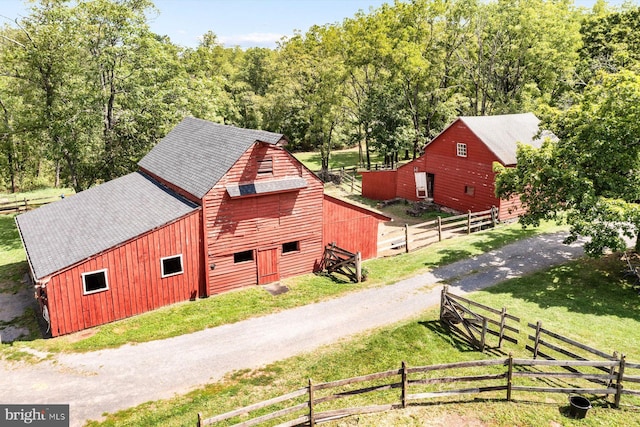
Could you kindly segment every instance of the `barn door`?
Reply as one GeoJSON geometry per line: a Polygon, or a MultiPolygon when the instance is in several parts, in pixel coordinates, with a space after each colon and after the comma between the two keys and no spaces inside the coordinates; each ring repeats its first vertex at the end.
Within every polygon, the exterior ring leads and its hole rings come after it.
{"type": "Polygon", "coordinates": [[[257,250],[257,257],[258,284],[261,285],[278,281],[279,277],[278,252],[277,246],[276,248],[257,250]]]}

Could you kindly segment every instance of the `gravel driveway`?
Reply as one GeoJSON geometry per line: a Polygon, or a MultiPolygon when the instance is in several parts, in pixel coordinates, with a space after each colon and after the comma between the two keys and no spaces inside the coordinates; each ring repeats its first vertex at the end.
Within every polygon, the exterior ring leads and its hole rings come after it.
{"type": "Polygon", "coordinates": [[[441,286],[437,284],[445,280],[450,284],[452,292],[462,294],[484,288],[508,279],[563,263],[583,255],[581,244],[565,245],[561,243],[566,234],[559,233],[538,236],[508,245],[501,249],[435,269],[431,272],[379,288],[365,290],[327,301],[164,340],[83,354],[63,354],[38,365],[1,363],[0,368],[0,402],[42,404],[67,403],[71,404],[71,426],[81,426],[88,419],[101,419],[103,413],[128,408],[150,400],[168,398],[222,378],[226,373],[240,369],[250,369],[293,356],[359,333],[413,317],[439,304],[441,286]]]}

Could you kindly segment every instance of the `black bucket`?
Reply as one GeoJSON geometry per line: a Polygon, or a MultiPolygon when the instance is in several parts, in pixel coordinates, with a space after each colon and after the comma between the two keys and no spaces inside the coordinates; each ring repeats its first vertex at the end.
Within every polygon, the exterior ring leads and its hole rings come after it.
{"type": "Polygon", "coordinates": [[[592,408],[589,400],[581,396],[570,396],[569,398],[570,406],[569,410],[569,414],[572,418],[581,419],[585,418],[588,410],[592,408]]]}

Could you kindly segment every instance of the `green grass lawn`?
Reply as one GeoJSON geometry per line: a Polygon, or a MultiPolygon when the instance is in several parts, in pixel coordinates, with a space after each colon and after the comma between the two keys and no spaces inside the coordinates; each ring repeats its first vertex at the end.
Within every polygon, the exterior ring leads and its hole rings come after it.
{"type": "MultiPolygon", "coordinates": [[[[199,412],[208,417],[286,393],[305,386],[309,377],[316,383],[330,381],[399,368],[402,360],[413,366],[501,357],[511,352],[517,357],[531,357],[524,347],[527,333],[526,322],[542,321],[546,328],[607,352],[615,350],[626,354],[628,361],[640,362],[640,299],[621,274],[621,262],[615,255],[598,260],[583,259],[521,278],[511,280],[471,295],[471,299],[496,308],[507,307],[510,313],[522,318],[520,344],[505,344],[502,349],[482,354],[450,335],[438,322],[438,310],[427,311],[418,318],[380,329],[372,333],[272,364],[255,371],[244,370],[229,374],[224,380],[172,399],[148,403],[107,416],[107,422],[90,425],[120,426],[193,425],[199,412]]],[[[512,403],[504,401],[504,391],[494,395],[480,395],[449,399],[447,405],[438,405],[429,400],[404,410],[395,410],[380,414],[360,415],[326,424],[335,426],[426,425],[515,426],[640,426],[640,415],[639,400],[623,396],[622,409],[614,409],[602,399],[591,397],[593,407],[583,421],[566,418],[567,395],[517,392],[512,403]]],[[[399,400],[399,389],[351,397],[342,404],[371,405],[399,400]]]]}
{"type": "MultiPolygon", "coordinates": [[[[329,165],[330,169],[349,168],[356,167],[360,164],[359,159],[359,151],[356,147],[351,149],[332,151],[330,158],[329,165]]],[[[320,170],[322,166],[321,159],[321,154],[318,152],[299,152],[291,154],[312,171],[320,170]]],[[[372,164],[383,162],[383,157],[376,153],[372,153],[370,159],[372,164]]]]}

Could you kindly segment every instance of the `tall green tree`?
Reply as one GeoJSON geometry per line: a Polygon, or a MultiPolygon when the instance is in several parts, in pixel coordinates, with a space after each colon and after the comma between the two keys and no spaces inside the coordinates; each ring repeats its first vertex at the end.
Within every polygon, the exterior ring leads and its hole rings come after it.
{"type": "Polygon", "coordinates": [[[640,94],[640,74],[630,71],[623,71],[613,74],[601,74],[597,82],[590,83],[579,102],[553,120],[549,125],[560,139],[556,142],[547,142],[540,151],[529,147],[519,147],[517,167],[512,169],[501,169],[497,179],[497,194],[503,198],[518,194],[528,212],[521,217],[522,224],[537,224],[544,219],[558,219],[564,216],[571,227],[570,241],[575,241],[580,236],[586,236],[590,239],[585,245],[586,253],[598,256],[608,249],[619,250],[626,248],[623,237],[636,238],[635,249],[640,249],[640,94]]]}

